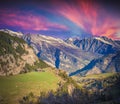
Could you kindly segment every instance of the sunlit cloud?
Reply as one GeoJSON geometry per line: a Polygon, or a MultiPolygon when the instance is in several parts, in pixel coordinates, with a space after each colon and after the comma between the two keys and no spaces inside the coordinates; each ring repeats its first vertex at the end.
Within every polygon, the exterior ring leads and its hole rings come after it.
{"type": "Polygon", "coordinates": [[[91,36],[106,36],[110,38],[117,39],[119,38],[120,24],[120,20],[119,16],[116,15],[111,11],[108,10],[110,9],[102,5],[96,0],[48,0],[48,2],[42,1],[44,2],[30,2],[29,8],[25,4],[23,8],[27,8],[28,9],[21,9],[22,5],[21,4],[17,10],[16,7],[11,7],[8,9],[2,8],[0,11],[0,26],[5,25],[9,27],[15,28],[18,27],[18,29],[26,31],[35,31],[39,33],[41,31],[47,31],[43,33],[47,33],[50,31],[55,31],[55,33],[57,32],[61,33],[62,37],[66,37],[66,36],[63,35],[68,35],[67,37],[68,37],[72,35],[78,35],[82,37],[91,36]],[[71,34],[66,34],[66,32],[69,33],[71,34]]]}
{"type": "Polygon", "coordinates": [[[37,31],[44,30],[48,30],[52,28],[53,29],[60,29],[67,30],[67,27],[63,25],[51,22],[45,17],[41,15],[31,14],[33,13],[19,12],[21,11],[12,13],[9,11],[7,11],[3,10],[5,11],[0,11],[0,18],[1,16],[0,20],[1,22],[0,24],[5,24],[9,26],[20,27],[21,29],[28,30],[33,30],[37,31]]]}
{"type": "MultiPolygon", "coordinates": [[[[89,33],[95,36],[106,36],[111,38],[115,38],[114,36],[118,31],[119,29],[120,31],[120,20],[111,15],[98,4],[94,2],[92,1],[94,0],[87,0],[83,1],[85,0],[79,1],[81,0],[75,0],[74,3],[70,3],[64,2],[62,1],[58,3],[60,3],[64,6],[57,7],[59,8],[52,12],[59,14],[57,15],[61,15],[65,17],[76,24],[77,25],[81,28],[88,33],[89,33]]],[[[55,4],[55,1],[54,2],[55,4]]]]}

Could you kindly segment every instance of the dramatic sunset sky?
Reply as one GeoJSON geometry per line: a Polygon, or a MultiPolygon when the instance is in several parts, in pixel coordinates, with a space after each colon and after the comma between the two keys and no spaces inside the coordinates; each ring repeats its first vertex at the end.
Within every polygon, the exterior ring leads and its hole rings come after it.
{"type": "Polygon", "coordinates": [[[0,29],[5,28],[10,29],[16,31],[20,31],[24,33],[34,33],[48,35],[61,38],[67,38],[73,36],[87,37],[92,36],[105,36],[109,37],[113,39],[120,39],[120,5],[119,0],[5,0],[1,0],[0,3],[0,29]]]}

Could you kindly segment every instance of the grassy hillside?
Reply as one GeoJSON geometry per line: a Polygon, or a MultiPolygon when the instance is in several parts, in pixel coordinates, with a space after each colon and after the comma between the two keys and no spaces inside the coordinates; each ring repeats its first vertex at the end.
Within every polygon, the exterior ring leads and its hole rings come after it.
{"type": "Polygon", "coordinates": [[[81,84],[81,88],[76,84],[74,80],[69,77],[67,77],[65,73],[61,73],[59,74],[62,78],[66,79],[66,82],[60,87],[59,88],[56,92],[50,92],[46,94],[44,93],[37,98],[33,95],[28,95],[21,100],[20,104],[120,104],[120,73],[112,73],[96,75],[91,76],[79,77],[77,80],[78,83],[81,84]],[[36,99],[36,102],[33,101],[36,99]]]}
{"type": "Polygon", "coordinates": [[[82,76],[73,76],[72,78],[76,80],[82,88],[83,87],[84,87],[92,85],[94,83],[100,82],[101,84],[106,83],[108,84],[106,85],[110,85],[110,80],[112,84],[113,83],[114,85],[113,81],[114,83],[117,79],[118,81],[119,76],[120,78],[120,73],[104,73],[102,74],[89,75],[85,76],[81,77],[82,76]],[[102,82],[104,83],[101,83],[102,82]]]}
{"type": "Polygon", "coordinates": [[[96,99],[97,103],[95,104],[120,104],[119,101],[120,103],[120,73],[104,73],[104,74],[88,75],[89,76],[79,77],[80,76],[73,77],[77,82],[81,88],[83,90],[89,91],[87,92],[92,96],[93,96],[92,98],[96,99]]]}
{"type": "Polygon", "coordinates": [[[15,104],[19,102],[17,101],[25,95],[30,94],[28,93],[32,92],[36,95],[39,95],[41,91],[45,91],[46,92],[50,90],[56,90],[58,86],[57,83],[62,79],[56,75],[51,71],[52,72],[48,71],[50,72],[44,71],[46,72],[32,72],[24,74],[17,75],[13,76],[9,76],[5,77],[7,76],[0,77],[0,104],[8,104],[9,101],[9,104],[15,104]]]}

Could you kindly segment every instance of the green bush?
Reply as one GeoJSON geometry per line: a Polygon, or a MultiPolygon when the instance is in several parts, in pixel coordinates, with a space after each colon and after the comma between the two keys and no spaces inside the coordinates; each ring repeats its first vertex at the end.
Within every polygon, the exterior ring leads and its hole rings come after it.
{"type": "Polygon", "coordinates": [[[26,63],[24,69],[25,72],[29,72],[37,70],[39,67],[40,69],[47,68],[49,66],[44,62],[40,60],[38,61],[37,61],[33,64],[35,65],[31,65],[26,63]]]}
{"type": "Polygon", "coordinates": [[[33,64],[38,68],[42,68],[41,69],[49,67],[50,66],[43,61],[39,59],[39,61],[37,61],[33,64]]]}

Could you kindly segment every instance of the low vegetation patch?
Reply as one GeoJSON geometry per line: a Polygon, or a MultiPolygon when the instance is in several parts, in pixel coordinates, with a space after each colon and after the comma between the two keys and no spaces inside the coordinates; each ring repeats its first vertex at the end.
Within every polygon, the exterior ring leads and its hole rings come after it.
{"type": "Polygon", "coordinates": [[[16,57],[17,59],[18,55],[20,58],[20,55],[25,54],[23,53],[27,53],[26,52],[23,46],[21,45],[25,44],[25,41],[24,40],[19,38],[15,36],[12,36],[7,33],[1,32],[0,30],[0,56],[8,54],[13,54],[15,58],[16,57]],[[17,44],[17,46],[15,47],[12,45],[17,44]]]}
{"type": "MultiPolygon", "coordinates": [[[[28,96],[27,94],[27,101],[25,98],[26,96],[23,97],[23,99],[21,99],[19,103],[22,104],[119,104],[120,100],[119,101],[120,95],[120,90],[119,92],[120,86],[120,76],[119,72],[117,75],[117,73],[112,76],[113,75],[111,75],[107,77],[103,77],[106,79],[102,79],[108,81],[108,79],[111,79],[113,81],[111,87],[110,85],[104,88],[102,89],[104,90],[96,90],[95,88],[97,87],[92,87],[94,88],[93,92],[91,94],[90,91],[87,89],[80,89],[74,86],[73,90],[72,87],[68,87],[68,85],[72,85],[73,83],[73,81],[69,81],[69,76],[68,79],[65,74],[66,73],[60,73],[60,76],[64,77],[62,78],[67,78],[66,81],[64,84],[59,87],[57,91],[53,92],[54,91],[49,91],[48,93],[42,92],[41,93],[39,97],[38,98],[34,97],[36,96],[30,97],[30,93],[28,96]],[[116,80],[112,79],[112,78],[116,77],[116,80]],[[71,93],[69,91],[71,88],[71,93]]],[[[101,76],[103,75],[98,75],[101,76]]],[[[70,80],[72,80],[71,78],[70,80]]]]}
{"type": "Polygon", "coordinates": [[[44,71],[41,69],[49,67],[51,67],[43,61],[39,59],[39,61],[37,61],[33,64],[35,65],[30,65],[26,63],[24,68],[23,69],[25,70],[21,71],[21,73],[25,73],[33,71],[39,71],[37,72],[42,71],[44,71]]]}

